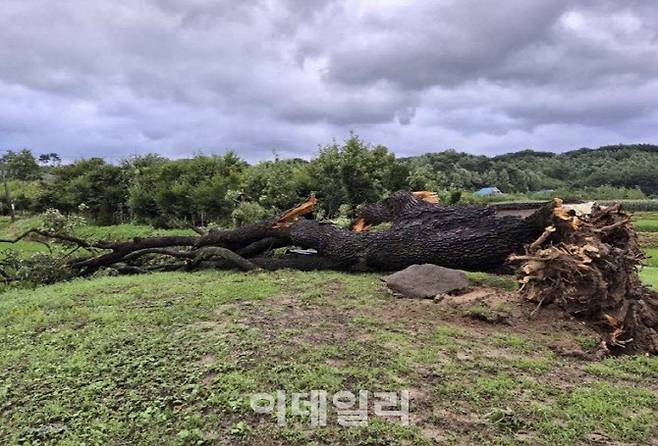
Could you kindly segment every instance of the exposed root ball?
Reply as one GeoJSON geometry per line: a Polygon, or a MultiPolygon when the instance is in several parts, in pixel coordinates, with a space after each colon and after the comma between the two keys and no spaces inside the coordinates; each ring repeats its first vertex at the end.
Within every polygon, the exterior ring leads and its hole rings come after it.
{"type": "Polygon", "coordinates": [[[621,203],[606,208],[593,205],[591,209],[564,205],[557,198],[554,203],[553,222],[537,240],[528,246],[526,255],[509,257],[512,262],[522,262],[519,274],[522,285],[521,292],[529,299],[538,303],[538,308],[549,303],[554,303],[576,317],[593,325],[603,336],[609,349],[614,353],[624,352],[658,354],[658,293],[653,292],[642,285],[638,273],[644,258],[639,246],[637,234],[630,221],[630,216],[622,210],[621,203]]]}

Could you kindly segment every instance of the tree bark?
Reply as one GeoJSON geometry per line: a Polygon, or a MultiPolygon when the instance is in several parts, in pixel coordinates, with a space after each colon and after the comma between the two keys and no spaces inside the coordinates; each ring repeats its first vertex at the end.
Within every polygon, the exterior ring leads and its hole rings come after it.
{"type": "MultiPolygon", "coordinates": [[[[81,275],[88,275],[102,268],[116,265],[140,267],[147,257],[164,256],[181,259],[198,266],[205,262],[193,260],[208,247],[224,248],[242,259],[257,258],[264,268],[288,267],[337,269],[351,271],[390,271],[421,263],[432,263],[448,267],[481,271],[491,271],[505,268],[507,256],[520,250],[541,233],[543,226],[531,220],[512,217],[497,218],[493,209],[473,206],[463,207],[442,205],[426,201],[409,192],[399,192],[378,203],[364,207],[358,219],[368,227],[388,221],[391,226],[380,231],[351,231],[305,218],[312,210],[314,198],[274,220],[247,225],[230,230],[199,231],[201,235],[138,238],[122,242],[101,241],[91,242],[66,235],[45,233],[36,229],[28,232],[78,245],[84,248],[102,250],[101,254],[74,259],[69,265],[81,275]],[[287,246],[318,251],[315,259],[290,255],[284,259],[271,257],[272,249],[287,246]]],[[[246,263],[233,262],[228,264],[245,269],[246,263]]]]}

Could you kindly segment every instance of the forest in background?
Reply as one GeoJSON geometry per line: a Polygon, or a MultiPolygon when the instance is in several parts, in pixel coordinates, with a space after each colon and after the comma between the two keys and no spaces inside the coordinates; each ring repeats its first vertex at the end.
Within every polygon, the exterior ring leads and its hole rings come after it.
{"type": "Polygon", "coordinates": [[[64,165],[56,153],[36,154],[29,150],[6,151],[0,161],[5,190],[0,192],[1,213],[8,214],[12,202],[17,212],[36,213],[54,208],[66,214],[77,213],[97,224],[106,225],[128,222],[145,223],[163,228],[190,225],[235,225],[258,220],[280,213],[313,194],[319,199],[321,215],[326,218],[351,218],[361,204],[377,201],[400,189],[435,191],[445,203],[466,203],[515,200],[539,200],[557,196],[567,199],[622,199],[639,200],[658,197],[658,146],[645,144],[607,146],[596,149],[581,149],[559,154],[529,150],[491,157],[463,153],[451,150],[398,159],[386,146],[369,144],[355,135],[345,141],[321,147],[311,160],[278,158],[249,165],[234,152],[217,155],[198,154],[192,158],[171,160],[156,154],[134,156],[115,164],[99,158],[84,159],[64,165]],[[472,192],[487,186],[497,186],[504,194],[488,197],[478,197],[472,192]]]}

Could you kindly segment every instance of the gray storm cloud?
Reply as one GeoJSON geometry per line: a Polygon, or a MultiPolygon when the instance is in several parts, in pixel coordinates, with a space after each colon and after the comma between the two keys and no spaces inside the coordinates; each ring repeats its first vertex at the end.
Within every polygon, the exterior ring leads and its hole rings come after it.
{"type": "Polygon", "coordinates": [[[654,1],[501,0],[494,3],[472,0],[392,1],[341,1],[269,0],[245,2],[205,0],[83,1],[4,0],[0,16],[0,149],[29,147],[36,151],[57,151],[68,159],[102,155],[116,160],[136,153],[157,152],[174,157],[233,149],[249,161],[271,157],[273,148],[283,155],[310,157],[320,144],[345,137],[351,129],[372,142],[386,144],[400,156],[449,148],[492,154],[527,148],[555,150],[623,142],[658,142],[658,11],[654,1]]]}

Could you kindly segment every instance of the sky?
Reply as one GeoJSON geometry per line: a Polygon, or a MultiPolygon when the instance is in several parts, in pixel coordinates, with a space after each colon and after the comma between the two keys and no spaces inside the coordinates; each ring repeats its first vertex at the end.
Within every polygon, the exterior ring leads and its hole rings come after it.
{"type": "Polygon", "coordinates": [[[655,0],[495,0],[265,0],[261,1],[207,0],[3,0],[0,9],[0,150],[29,148],[36,153],[57,152],[67,161],[99,155],[114,161],[136,154],[154,152],[170,157],[185,157],[199,152],[221,154],[230,148],[250,162],[277,156],[310,158],[321,145],[345,139],[352,131],[371,143],[386,145],[400,157],[452,148],[470,153],[491,155],[526,149],[557,151],[619,143],[658,143],[658,8],[655,0]]]}

